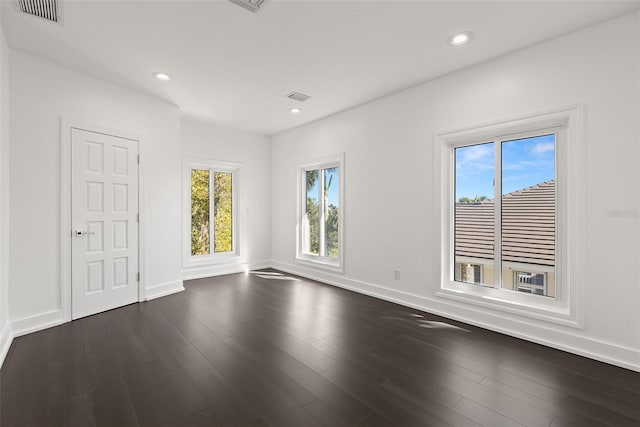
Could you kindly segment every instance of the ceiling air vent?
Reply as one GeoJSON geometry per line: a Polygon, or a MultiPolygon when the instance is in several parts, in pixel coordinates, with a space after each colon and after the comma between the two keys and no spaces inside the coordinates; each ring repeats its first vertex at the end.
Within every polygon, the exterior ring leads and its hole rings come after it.
{"type": "Polygon", "coordinates": [[[15,0],[15,4],[18,11],[24,13],[58,23],[61,23],[62,19],[61,6],[57,0],[15,0]]]}
{"type": "Polygon", "coordinates": [[[290,99],[298,101],[303,102],[311,98],[310,96],[297,92],[296,93],[295,91],[290,93],[286,96],[290,99]]]}
{"type": "Polygon", "coordinates": [[[260,8],[264,0],[230,0],[230,1],[247,9],[253,12],[257,12],[260,8]]]}

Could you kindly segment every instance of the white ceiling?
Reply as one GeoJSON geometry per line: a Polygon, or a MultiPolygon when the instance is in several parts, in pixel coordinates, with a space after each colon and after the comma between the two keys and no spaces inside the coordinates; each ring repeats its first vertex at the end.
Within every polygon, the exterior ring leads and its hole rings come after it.
{"type": "Polygon", "coordinates": [[[203,119],[224,127],[271,135],[443,75],[637,9],[639,1],[397,1],[267,0],[260,11],[253,13],[225,0],[179,1],[93,1],[63,0],[64,24],[60,25],[15,12],[12,1],[2,0],[3,27],[10,46],[125,87],[158,97],[179,106],[185,115],[203,119]],[[447,45],[447,39],[459,30],[472,30],[476,36],[470,45],[455,48],[447,45]],[[287,99],[285,95],[294,90],[310,95],[312,99],[302,103],[287,99]],[[154,71],[163,71],[173,76],[170,82],[161,82],[151,76],[154,71]],[[294,106],[302,107],[302,114],[292,115],[288,110],[294,106]]]}

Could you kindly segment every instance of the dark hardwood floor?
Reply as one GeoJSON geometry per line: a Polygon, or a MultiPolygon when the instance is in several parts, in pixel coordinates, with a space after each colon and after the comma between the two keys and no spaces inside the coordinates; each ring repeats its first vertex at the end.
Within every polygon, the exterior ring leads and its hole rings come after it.
{"type": "Polygon", "coordinates": [[[0,421],[2,426],[339,426],[602,426],[640,426],[640,374],[344,290],[291,276],[258,276],[254,274],[239,274],[186,282],[186,292],[106,312],[15,339],[0,374],[0,421]]]}

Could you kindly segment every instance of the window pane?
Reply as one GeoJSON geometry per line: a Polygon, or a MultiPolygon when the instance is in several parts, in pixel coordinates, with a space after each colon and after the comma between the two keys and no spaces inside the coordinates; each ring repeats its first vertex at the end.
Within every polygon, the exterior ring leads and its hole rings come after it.
{"type": "Polygon", "coordinates": [[[310,170],[305,172],[306,194],[305,213],[302,226],[303,230],[302,251],[307,254],[319,255],[319,231],[320,227],[319,214],[319,202],[318,198],[319,190],[319,170],[310,170]]]}
{"type": "Polygon", "coordinates": [[[214,172],[214,252],[218,253],[223,252],[231,252],[233,249],[233,220],[232,173],[214,172]]]}
{"type": "Polygon", "coordinates": [[[495,212],[493,196],[494,192],[493,182],[494,178],[494,142],[470,146],[455,148],[455,199],[454,222],[455,246],[454,250],[455,260],[455,280],[469,283],[493,286],[494,282],[494,236],[495,212]],[[483,273],[481,278],[480,269],[483,273]]]}
{"type": "Polygon", "coordinates": [[[502,252],[503,288],[547,296],[555,296],[554,270],[555,266],[555,134],[502,142],[502,252]],[[537,273],[541,271],[548,273],[537,273]]]}
{"type": "Polygon", "coordinates": [[[339,258],[339,172],[337,167],[324,169],[324,188],[323,195],[324,199],[323,203],[324,211],[324,219],[325,223],[324,230],[325,236],[324,240],[325,250],[325,256],[333,258],[339,258]]]}
{"type": "Polygon", "coordinates": [[[210,254],[210,190],[210,175],[209,170],[203,170],[193,169],[191,172],[191,255],[205,255],[210,254]]]}
{"type": "Polygon", "coordinates": [[[482,283],[481,270],[481,265],[465,263],[459,263],[456,268],[460,270],[456,274],[456,280],[459,281],[469,283],[480,284],[482,283]]]}
{"type": "Polygon", "coordinates": [[[546,274],[542,273],[536,273],[520,271],[515,271],[515,286],[517,291],[539,295],[545,295],[546,278],[546,274]]]}

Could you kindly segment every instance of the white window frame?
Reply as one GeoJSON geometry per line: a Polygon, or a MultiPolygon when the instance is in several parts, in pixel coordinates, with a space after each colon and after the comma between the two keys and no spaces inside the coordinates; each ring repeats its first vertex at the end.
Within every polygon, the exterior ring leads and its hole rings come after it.
{"type": "Polygon", "coordinates": [[[297,188],[297,203],[298,207],[297,212],[297,227],[296,261],[299,263],[340,273],[344,273],[344,183],[345,179],[344,166],[344,153],[339,153],[334,155],[325,157],[314,162],[305,164],[298,167],[297,176],[298,185],[297,188]],[[339,193],[338,220],[338,239],[339,257],[333,258],[326,256],[308,254],[303,252],[304,229],[303,224],[306,212],[306,172],[310,170],[320,169],[328,169],[331,168],[338,168],[339,185],[338,189],[339,193]]]}
{"type": "Polygon", "coordinates": [[[241,254],[239,245],[240,239],[240,210],[238,193],[239,189],[239,164],[230,162],[205,159],[185,158],[183,162],[183,268],[198,267],[238,261],[241,254]],[[191,255],[191,172],[195,169],[208,169],[210,173],[210,183],[213,178],[213,172],[232,173],[232,245],[233,251],[214,253],[213,212],[213,186],[210,184],[210,243],[211,253],[206,255],[191,255]]]}
{"type": "MultiPolygon", "coordinates": [[[[578,328],[583,328],[583,291],[581,284],[584,278],[584,237],[586,233],[584,222],[586,193],[584,184],[586,177],[584,167],[586,163],[585,150],[582,145],[584,132],[584,110],[581,105],[513,118],[441,133],[435,135],[433,164],[435,187],[435,205],[438,209],[434,216],[437,226],[441,231],[440,239],[436,239],[437,249],[434,253],[442,255],[436,271],[436,279],[440,286],[436,296],[483,307],[578,328]],[[490,141],[500,141],[503,136],[542,134],[553,128],[556,134],[556,293],[555,298],[543,297],[501,288],[493,288],[454,281],[454,237],[453,230],[455,157],[453,148],[490,141]]],[[[496,246],[500,242],[496,234],[496,246]]],[[[495,283],[501,283],[498,276],[495,283]]],[[[501,274],[498,268],[495,275],[501,274]]]]}

